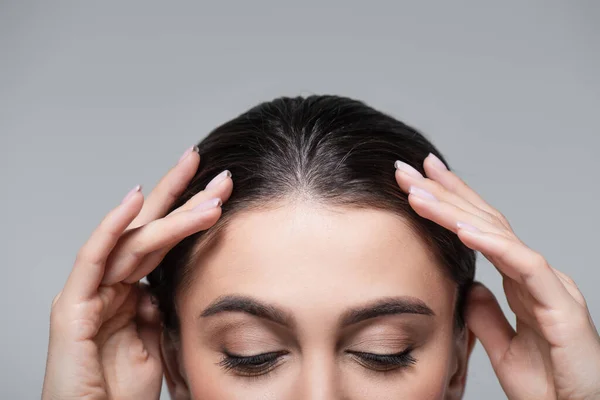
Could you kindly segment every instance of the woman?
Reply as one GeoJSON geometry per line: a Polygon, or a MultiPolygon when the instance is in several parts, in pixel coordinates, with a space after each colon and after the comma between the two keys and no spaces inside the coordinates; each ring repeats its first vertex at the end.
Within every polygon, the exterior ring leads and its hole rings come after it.
{"type": "Polygon", "coordinates": [[[258,106],[215,129],[200,144],[189,149],[144,201],[138,185],[105,218],[80,250],[70,276],[52,305],[49,350],[43,392],[43,399],[158,399],[163,374],[173,399],[460,399],[464,392],[469,356],[477,336],[483,345],[508,399],[600,399],[600,341],[583,297],[571,279],[518,239],[504,216],[487,203],[446,167],[441,154],[425,137],[412,128],[358,101],[334,96],[313,96],[306,98],[280,98],[258,106]],[[508,322],[491,292],[480,283],[474,283],[475,251],[479,251],[501,271],[507,300],[517,317],[516,332],[508,322]],[[149,286],[138,282],[147,275],[149,286]]]}

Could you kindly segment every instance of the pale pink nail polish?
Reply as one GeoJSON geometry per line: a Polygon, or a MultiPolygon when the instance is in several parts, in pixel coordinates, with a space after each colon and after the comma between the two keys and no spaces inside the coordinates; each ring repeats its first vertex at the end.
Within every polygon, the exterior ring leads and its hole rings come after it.
{"type": "Polygon", "coordinates": [[[207,185],[205,189],[208,189],[213,187],[217,185],[222,181],[228,177],[232,176],[231,172],[228,170],[224,170],[219,174],[212,179],[207,185]]]}
{"type": "Polygon", "coordinates": [[[447,168],[445,164],[436,156],[432,153],[428,153],[430,154],[428,155],[432,160],[432,164],[435,168],[443,170],[447,170],[447,168]]]}
{"type": "Polygon", "coordinates": [[[199,149],[197,145],[195,145],[190,147],[182,154],[182,155],[178,161],[178,163],[181,163],[190,153],[194,151],[198,153],[199,149]]]}
{"type": "Polygon", "coordinates": [[[195,206],[192,210],[195,211],[203,211],[214,208],[219,207],[223,204],[220,198],[216,197],[205,201],[195,206]]]}
{"type": "Polygon", "coordinates": [[[140,186],[139,184],[132,189],[131,189],[123,199],[121,203],[122,204],[126,203],[135,193],[141,190],[141,184],[140,186]]]}
{"type": "Polygon", "coordinates": [[[409,193],[419,197],[422,198],[437,201],[439,200],[432,194],[424,189],[411,185],[409,188],[409,193]]]}
{"type": "Polygon", "coordinates": [[[474,226],[463,222],[459,221],[457,222],[457,226],[459,229],[463,229],[474,232],[481,232],[479,229],[474,226]]]}
{"type": "Polygon", "coordinates": [[[418,178],[423,178],[423,176],[420,172],[410,165],[402,161],[398,160],[396,160],[394,165],[396,169],[398,169],[404,172],[405,172],[411,176],[418,178]]]}

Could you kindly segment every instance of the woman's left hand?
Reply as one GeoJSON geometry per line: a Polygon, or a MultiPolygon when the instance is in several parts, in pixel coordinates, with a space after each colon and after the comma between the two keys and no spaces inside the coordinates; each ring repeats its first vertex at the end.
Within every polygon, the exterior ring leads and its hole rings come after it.
{"type": "Polygon", "coordinates": [[[436,157],[431,153],[423,162],[426,178],[408,164],[397,163],[396,179],[400,187],[409,194],[409,203],[416,213],[456,233],[466,246],[483,254],[499,271],[503,277],[503,287],[510,307],[516,315],[516,330],[509,324],[492,292],[479,283],[474,286],[469,296],[466,315],[467,325],[483,345],[504,391],[509,399],[600,399],[600,339],[583,296],[571,278],[550,266],[544,257],[524,244],[515,234],[504,216],[485,201],[436,157]]]}

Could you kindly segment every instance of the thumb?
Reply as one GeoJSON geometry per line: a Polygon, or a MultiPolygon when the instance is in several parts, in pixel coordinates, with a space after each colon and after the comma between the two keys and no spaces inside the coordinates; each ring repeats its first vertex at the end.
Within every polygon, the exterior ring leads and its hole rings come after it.
{"type": "Polygon", "coordinates": [[[467,298],[466,311],[465,316],[467,325],[470,329],[480,341],[490,359],[493,368],[497,373],[500,361],[508,349],[511,341],[515,334],[514,330],[506,318],[494,294],[485,286],[479,282],[474,282],[467,298]]]}

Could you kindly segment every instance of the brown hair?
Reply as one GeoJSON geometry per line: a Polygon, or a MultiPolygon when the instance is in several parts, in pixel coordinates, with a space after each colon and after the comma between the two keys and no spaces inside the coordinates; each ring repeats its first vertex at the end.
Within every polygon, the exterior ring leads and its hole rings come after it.
{"type": "Polygon", "coordinates": [[[404,161],[424,174],[422,163],[430,151],[448,165],[438,150],[417,130],[359,101],[344,97],[325,95],[307,97],[283,97],[262,103],[216,128],[198,144],[201,160],[199,168],[185,191],[175,202],[171,210],[180,206],[205,187],[214,176],[225,169],[231,170],[234,187],[231,197],[222,207],[222,216],[210,229],[191,235],[176,245],[166,256],[158,267],[147,276],[153,294],[159,302],[165,328],[176,334],[180,328],[174,299],[191,280],[190,275],[199,253],[215,242],[236,214],[253,209],[263,209],[286,200],[308,197],[326,206],[340,206],[379,209],[394,213],[406,220],[415,233],[421,237],[431,250],[434,257],[456,283],[458,292],[455,315],[456,327],[464,328],[464,301],[468,290],[474,279],[476,253],[464,245],[456,234],[417,214],[408,203],[408,196],[398,186],[393,171],[394,160],[404,161]]]}

